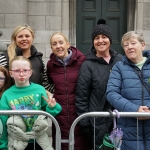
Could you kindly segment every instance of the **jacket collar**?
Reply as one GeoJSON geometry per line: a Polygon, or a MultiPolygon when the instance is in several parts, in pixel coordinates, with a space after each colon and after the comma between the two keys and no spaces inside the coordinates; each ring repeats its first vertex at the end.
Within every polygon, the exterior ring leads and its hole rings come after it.
{"type": "MultiPolygon", "coordinates": [[[[147,57],[146,63],[149,63],[150,61],[150,50],[145,50],[142,52],[144,57],[147,57]]],[[[128,59],[126,55],[122,58],[123,63],[128,64],[133,66],[134,65],[135,67],[135,64],[128,59]]]]}
{"type": "MultiPolygon", "coordinates": [[[[38,56],[43,56],[43,54],[39,52],[37,52],[37,50],[33,44],[31,47],[31,57],[38,56]]],[[[23,56],[22,49],[21,48],[17,46],[16,49],[16,55],[19,56],[23,56]]]]}
{"type": "Polygon", "coordinates": [[[69,48],[68,51],[68,56],[63,59],[63,60],[59,58],[56,56],[57,61],[58,61],[64,65],[65,67],[69,62],[70,61],[72,54],[72,52],[69,48]]]}

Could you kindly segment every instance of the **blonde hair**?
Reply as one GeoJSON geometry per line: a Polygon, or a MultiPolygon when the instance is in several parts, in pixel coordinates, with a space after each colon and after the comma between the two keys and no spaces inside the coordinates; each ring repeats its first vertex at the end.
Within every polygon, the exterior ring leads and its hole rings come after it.
{"type": "Polygon", "coordinates": [[[16,55],[16,51],[15,50],[17,46],[16,41],[16,37],[19,32],[25,29],[29,30],[30,31],[33,38],[34,40],[34,33],[33,29],[29,26],[28,25],[25,25],[21,26],[17,26],[12,33],[11,39],[11,43],[8,47],[8,51],[9,63],[16,55]]]}
{"type": "Polygon", "coordinates": [[[4,67],[0,65],[0,72],[4,72],[3,73],[5,77],[5,79],[4,83],[5,81],[4,85],[0,90],[0,98],[2,96],[3,92],[9,88],[10,86],[10,76],[8,70],[4,68],[4,67]]]}
{"type": "Polygon", "coordinates": [[[130,31],[126,33],[125,33],[122,38],[121,42],[121,46],[124,47],[124,42],[132,38],[135,38],[142,44],[144,41],[145,43],[144,39],[143,34],[139,32],[135,31],[130,31]]]}
{"type": "Polygon", "coordinates": [[[66,42],[69,42],[64,34],[60,32],[56,32],[53,34],[52,35],[50,39],[50,45],[52,45],[52,39],[54,35],[59,35],[63,36],[66,42]]]}
{"type": "Polygon", "coordinates": [[[17,56],[13,58],[10,62],[9,66],[9,70],[12,70],[12,63],[17,60],[27,61],[30,65],[30,69],[32,70],[32,65],[29,59],[23,56],[17,56]]]}

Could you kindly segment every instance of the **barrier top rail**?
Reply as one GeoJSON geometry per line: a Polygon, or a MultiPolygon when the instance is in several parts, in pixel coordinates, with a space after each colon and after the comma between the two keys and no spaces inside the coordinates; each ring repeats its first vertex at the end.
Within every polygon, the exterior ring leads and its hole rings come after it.
{"type": "Polygon", "coordinates": [[[0,110],[0,115],[43,115],[49,117],[55,125],[56,129],[56,137],[57,143],[56,141],[55,146],[56,150],[61,150],[61,135],[60,128],[56,120],[53,116],[48,113],[44,111],[32,110],[6,110],[8,111],[4,110],[0,110]]]}
{"type": "MultiPolygon", "coordinates": [[[[111,117],[110,113],[108,112],[89,112],[91,113],[86,113],[81,115],[77,118],[75,119],[71,127],[69,135],[69,150],[74,150],[74,142],[75,144],[74,137],[74,130],[77,123],[82,119],[86,117],[111,117]]],[[[140,117],[150,117],[150,112],[119,112],[120,117],[137,117],[135,118],[140,117]]],[[[117,117],[116,113],[115,112],[111,112],[113,113],[113,117],[117,117]]]]}

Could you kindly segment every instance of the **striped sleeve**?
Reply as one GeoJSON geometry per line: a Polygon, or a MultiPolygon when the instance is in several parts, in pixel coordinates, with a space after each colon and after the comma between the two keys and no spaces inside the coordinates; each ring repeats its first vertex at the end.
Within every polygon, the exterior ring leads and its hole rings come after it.
{"type": "Polygon", "coordinates": [[[4,55],[0,55],[0,65],[4,66],[4,67],[8,65],[7,62],[7,60],[5,56],[4,55]]]}
{"type": "Polygon", "coordinates": [[[52,93],[54,92],[54,84],[52,83],[50,83],[49,79],[48,81],[48,76],[47,76],[45,64],[43,60],[42,59],[43,65],[43,69],[44,67],[42,75],[43,81],[42,85],[46,88],[45,89],[52,93]]]}

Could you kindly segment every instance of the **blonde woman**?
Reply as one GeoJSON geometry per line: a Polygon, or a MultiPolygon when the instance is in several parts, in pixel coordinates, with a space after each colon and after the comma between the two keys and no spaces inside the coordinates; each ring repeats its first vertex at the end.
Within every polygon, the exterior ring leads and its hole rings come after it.
{"type": "MultiPolygon", "coordinates": [[[[56,118],[59,124],[61,131],[61,137],[62,141],[61,150],[67,150],[69,149],[69,145],[67,140],[69,139],[69,134],[70,128],[73,122],[77,117],[77,115],[75,105],[75,96],[77,80],[80,67],[82,63],[85,59],[85,56],[76,48],[72,46],[70,46],[70,44],[64,34],[57,32],[59,33],[54,33],[51,37],[50,42],[51,48],[53,53],[50,55],[50,59],[47,64],[47,73],[50,80],[52,80],[55,85],[54,97],[58,103],[62,106],[62,111],[56,118]]],[[[91,150],[90,145],[89,138],[88,140],[81,131],[81,126],[80,128],[79,123],[76,127],[75,132],[75,144],[74,149],[77,150],[91,150]]],[[[55,131],[53,127],[53,138],[55,144],[55,131]]]]}
{"type": "MultiPolygon", "coordinates": [[[[9,62],[16,56],[23,56],[29,59],[33,67],[33,73],[30,79],[31,82],[37,83],[44,86],[47,90],[52,91],[53,89],[53,85],[49,83],[48,82],[46,74],[46,70],[44,62],[42,59],[43,54],[42,53],[37,51],[37,50],[33,44],[34,37],[34,33],[33,29],[29,26],[28,25],[25,25],[21,26],[17,26],[12,33],[11,40],[11,44],[8,46],[8,50],[0,55],[0,64],[5,67],[8,68],[9,68],[9,62]]],[[[14,82],[13,83],[14,85],[14,82]]]]}

